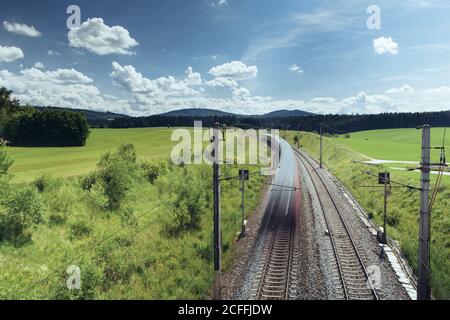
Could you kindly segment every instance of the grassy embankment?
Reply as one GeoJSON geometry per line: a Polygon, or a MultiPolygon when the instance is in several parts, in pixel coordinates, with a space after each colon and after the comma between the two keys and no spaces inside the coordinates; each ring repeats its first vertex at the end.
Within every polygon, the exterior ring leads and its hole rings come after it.
{"type": "MultiPolygon", "coordinates": [[[[372,166],[354,163],[353,160],[369,160],[362,155],[377,159],[411,161],[420,161],[420,147],[421,139],[419,130],[381,130],[355,133],[348,138],[342,137],[325,137],[324,142],[324,161],[326,166],[353,194],[377,225],[382,226],[383,212],[383,198],[381,189],[361,188],[359,186],[376,185],[378,180],[361,172],[369,170],[374,174],[387,170],[391,172],[391,179],[410,185],[419,186],[420,173],[395,170],[390,168],[403,166],[399,164],[388,164],[372,166]]],[[[436,201],[432,215],[432,236],[431,253],[432,275],[432,290],[435,298],[450,299],[450,177],[444,176],[443,185],[436,201]]],[[[394,188],[388,204],[388,232],[391,237],[400,242],[401,247],[412,266],[417,271],[418,250],[419,192],[402,188],[394,188]]],[[[309,133],[301,133],[301,144],[309,153],[318,158],[319,150],[319,136],[309,133]]],[[[432,144],[436,146],[442,145],[443,129],[432,129],[432,144]]],[[[440,160],[438,152],[433,152],[432,157],[433,162],[440,160]]],[[[293,138],[296,133],[290,132],[288,136],[289,140],[293,145],[293,138]]],[[[450,148],[450,140],[447,135],[446,147],[450,148]]],[[[437,175],[432,175],[433,187],[437,175]]]]}
{"type": "MultiPolygon", "coordinates": [[[[9,155],[16,161],[12,170],[20,184],[10,183],[13,187],[22,188],[40,189],[38,197],[43,205],[43,221],[28,230],[30,238],[27,242],[0,242],[0,299],[192,299],[205,298],[210,288],[212,276],[212,216],[211,167],[206,165],[186,166],[175,166],[166,161],[173,146],[170,140],[170,129],[132,129],[127,130],[94,130],[85,148],[42,149],[38,148],[8,148],[9,155]],[[107,208],[105,192],[101,187],[86,188],[85,173],[103,170],[103,177],[116,174],[114,170],[122,170],[123,165],[110,165],[107,169],[95,168],[102,153],[116,150],[121,143],[134,143],[138,157],[138,165],[126,164],[130,179],[127,179],[127,191],[118,208],[107,208]],[[70,265],[80,266],[81,270],[82,290],[69,292],[65,284],[69,276],[66,271],[70,265]],[[158,167],[158,178],[150,182],[148,172],[139,165],[143,159],[155,159],[150,162],[158,167]],[[42,170],[51,174],[42,176],[42,170]]],[[[236,180],[222,182],[222,210],[224,258],[225,269],[230,266],[236,232],[240,230],[240,194],[236,180]]],[[[251,213],[258,204],[264,178],[254,174],[246,189],[247,214],[251,213]]],[[[224,166],[222,174],[226,176],[236,176],[237,166],[224,166]]],[[[0,214],[7,211],[0,205],[0,214]]]]}

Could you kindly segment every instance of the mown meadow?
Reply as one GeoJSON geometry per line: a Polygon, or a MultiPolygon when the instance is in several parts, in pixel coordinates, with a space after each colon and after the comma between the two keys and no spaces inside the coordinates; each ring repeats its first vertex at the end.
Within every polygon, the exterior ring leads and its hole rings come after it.
{"type": "MultiPolygon", "coordinates": [[[[173,146],[170,141],[170,129],[132,129],[128,130],[94,130],[85,148],[2,148],[0,155],[0,299],[200,299],[208,296],[212,278],[212,172],[210,165],[175,165],[167,159],[173,146]],[[69,290],[67,285],[79,267],[82,288],[69,290]]],[[[239,183],[236,179],[222,182],[222,232],[225,269],[231,266],[234,246],[241,219],[239,183]]],[[[253,175],[246,188],[246,214],[250,215],[259,203],[264,177],[253,175]]],[[[254,171],[256,167],[230,165],[223,167],[223,176],[236,176],[238,169],[244,167],[254,171]]]]}
{"type": "MultiPolygon", "coordinates": [[[[324,164],[349,190],[364,208],[371,219],[379,226],[383,226],[383,200],[382,189],[361,187],[377,185],[377,178],[362,172],[369,171],[375,175],[386,170],[391,171],[391,179],[409,185],[420,187],[420,173],[397,170],[391,169],[399,164],[367,165],[353,162],[368,160],[364,155],[377,159],[412,161],[420,161],[421,144],[420,131],[412,129],[402,130],[381,130],[356,133],[346,136],[324,137],[324,164]]],[[[432,293],[437,298],[450,300],[450,177],[444,176],[432,213],[432,232],[431,255],[432,277],[432,293]]],[[[418,257],[419,213],[419,192],[404,188],[393,188],[388,201],[388,225],[387,229],[389,236],[398,241],[405,255],[413,268],[417,273],[418,257]]],[[[300,145],[317,159],[319,155],[319,135],[301,132],[300,137],[300,145]]],[[[432,143],[436,146],[442,146],[443,129],[432,129],[432,143]]],[[[290,142],[295,146],[294,139],[297,133],[290,132],[286,135],[290,142]]],[[[439,161],[439,154],[434,152],[433,161],[439,161]]],[[[433,188],[437,175],[431,175],[433,188]]],[[[449,148],[449,138],[445,144],[449,148]]]]}

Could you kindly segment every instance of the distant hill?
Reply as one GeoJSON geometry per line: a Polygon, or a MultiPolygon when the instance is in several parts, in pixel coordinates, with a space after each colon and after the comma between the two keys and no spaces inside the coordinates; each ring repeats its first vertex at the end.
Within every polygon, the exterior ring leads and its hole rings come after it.
{"type": "Polygon", "coordinates": [[[51,110],[58,110],[71,111],[85,114],[86,117],[89,122],[97,122],[110,121],[121,118],[129,118],[129,116],[121,114],[106,112],[88,110],[78,109],[61,108],[55,107],[36,107],[40,110],[50,109],[51,110]]]}
{"type": "Polygon", "coordinates": [[[260,116],[263,118],[274,118],[293,117],[298,117],[311,116],[315,115],[315,114],[299,110],[278,110],[280,111],[276,111],[265,114],[266,115],[260,116]]]}
{"type": "Polygon", "coordinates": [[[229,113],[218,110],[201,108],[198,109],[185,109],[168,112],[160,115],[160,116],[193,117],[210,117],[217,116],[219,117],[232,116],[250,118],[272,118],[295,117],[311,116],[315,114],[299,110],[281,110],[262,115],[245,115],[229,113]]]}
{"type": "Polygon", "coordinates": [[[187,109],[177,110],[161,114],[159,115],[163,116],[192,117],[192,116],[205,117],[211,117],[216,116],[220,117],[227,116],[233,116],[233,114],[231,113],[224,112],[219,110],[200,108],[197,109],[193,108],[191,109],[187,109]]]}

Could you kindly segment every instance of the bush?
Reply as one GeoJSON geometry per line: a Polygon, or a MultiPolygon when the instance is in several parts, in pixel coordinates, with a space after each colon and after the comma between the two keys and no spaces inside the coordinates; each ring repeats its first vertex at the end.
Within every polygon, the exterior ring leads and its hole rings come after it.
{"type": "Polygon", "coordinates": [[[49,194],[50,198],[47,200],[49,204],[49,208],[52,212],[49,216],[49,223],[52,225],[56,225],[63,224],[67,219],[70,213],[74,207],[77,201],[77,191],[71,180],[57,190],[49,194]]]}
{"type": "Polygon", "coordinates": [[[82,178],[81,182],[81,186],[83,190],[87,191],[91,191],[91,188],[96,184],[97,180],[97,173],[95,172],[91,172],[93,173],[90,173],[83,178],[82,178]]]}
{"type": "Polygon", "coordinates": [[[103,155],[97,165],[98,171],[87,176],[82,182],[83,189],[90,190],[90,202],[95,206],[102,208],[104,199],[101,195],[107,196],[107,209],[112,210],[119,209],[122,201],[125,197],[131,183],[132,179],[136,174],[137,169],[136,160],[137,156],[134,146],[131,144],[125,144],[120,146],[116,153],[109,152],[103,155]],[[93,196],[95,193],[99,196],[99,202],[95,201],[93,196]],[[93,192],[94,185],[96,188],[93,192]]]}
{"type": "Polygon", "coordinates": [[[29,189],[24,189],[22,190],[13,190],[6,198],[0,199],[0,241],[13,241],[19,238],[30,228],[43,221],[43,217],[44,207],[41,199],[39,195],[35,190],[29,189]]]}
{"type": "Polygon", "coordinates": [[[91,209],[104,211],[108,209],[109,200],[105,193],[104,188],[99,184],[94,184],[87,193],[87,202],[91,209]]]}
{"type": "Polygon", "coordinates": [[[142,162],[141,165],[141,169],[142,169],[147,180],[152,184],[163,174],[165,173],[166,169],[165,163],[161,162],[142,162]]]}
{"type": "Polygon", "coordinates": [[[13,163],[13,161],[8,157],[7,152],[0,147],[0,176],[3,176],[7,174],[10,167],[13,163]]]}
{"type": "Polygon", "coordinates": [[[49,174],[47,173],[43,173],[35,180],[33,184],[40,193],[42,193],[48,190],[53,188],[57,188],[61,186],[61,180],[54,178],[49,174]]]}
{"type": "Polygon", "coordinates": [[[130,178],[128,174],[128,167],[123,162],[119,161],[113,161],[106,166],[99,170],[99,177],[101,181],[101,186],[105,195],[108,199],[108,207],[111,211],[119,208],[122,201],[125,197],[129,187],[130,182],[130,178]]]}
{"type": "Polygon", "coordinates": [[[84,237],[89,235],[92,231],[92,230],[86,223],[82,221],[78,221],[70,225],[70,229],[71,237],[72,240],[76,239],[80,239],[84,237]]]}
{"type": "Polygon", "coordinates": [[[61,225],[65,223],[67,219],[68,218],[64,215],[59,213],[51,213],[48,218],[49,224],[52,226],[61,225]]]}

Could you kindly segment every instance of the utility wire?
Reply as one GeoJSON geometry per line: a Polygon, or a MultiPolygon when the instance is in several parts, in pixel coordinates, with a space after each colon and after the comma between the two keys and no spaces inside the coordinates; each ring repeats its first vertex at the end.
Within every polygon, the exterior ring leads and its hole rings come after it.
{"type": "Polygon", "coordinates": [[[324,128],[326,128],[335,132],[335,133],[342,134],[349,134],[352,132],[347,132],[332,128],[324,124],[322,124],[320,125],[324,128]]]}
{"type": "MultiPolygon", "coordinates": [[[[391,183],[398,184],[396,185],[400,186],[413,190],[421,190],[421,188],[419,188],[412,186],[399,182],[395,181],[391,179],[389,180],[391,183]]],[[[377,175],[370,173],[372,172],[362,170],[363,173],[374,177],[378,177],[377,175]]]]}

